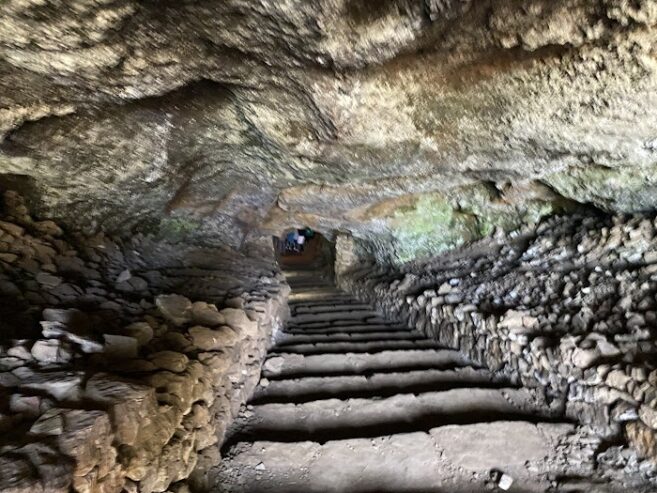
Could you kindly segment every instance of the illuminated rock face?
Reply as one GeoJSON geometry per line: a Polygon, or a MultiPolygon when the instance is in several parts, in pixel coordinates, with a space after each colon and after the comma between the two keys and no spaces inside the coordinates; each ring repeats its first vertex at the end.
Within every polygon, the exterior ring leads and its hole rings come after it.
{"type": "Polygon", "coordinates": [[[0,34],[0,174],[30,196],[39,212],[88,231],[160,231],[167,235],[198,236],[239,246],[245,238],[278,231],[287,224],[308,224],[326,232],[350,231],[381,258],[398,262],[447,249],[500,228],[511,229],[581,203],[621,212],[655,208],[657,152],[654,55],[657,2],[561,0],[521,1],[349,0],[267,2],[211,1],[164,5],[139,2],[43,2],[12,0],[3,4],[0,34]]]}

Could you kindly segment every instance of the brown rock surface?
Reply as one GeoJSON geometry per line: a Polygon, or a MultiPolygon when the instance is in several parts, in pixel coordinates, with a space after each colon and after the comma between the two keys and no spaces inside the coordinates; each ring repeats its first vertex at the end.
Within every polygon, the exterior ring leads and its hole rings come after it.
{"type": "MultiPolygon", "coordinates": [[[[74,0],[65,4],[7,0],[0,9],[0,86],[3,99],[0,114],[0,174],[28,193],[40,212],[87,230],[156,230],[165,236],[210,238],[238,247],[245,238],[280,232],[285,226],[307,224],[325,232],[349,231],[383,259],[404,260],[449,248],[493,230],[529,223],[574,201],[617,211],[634,211],[657,207],[653,191],[657,121],[650,109],[655,94],[655,2],[536,0],[528,7],[517,1],[423,1],[391,0],[373,5],[363,0],[329,0],[318,5],[302,0],[268,4],[240,0],[159,6],[130,1],[110,4],[74,0]]],[[[46,234],[60,234],[50,223],[37,223],[46,234]]]]}

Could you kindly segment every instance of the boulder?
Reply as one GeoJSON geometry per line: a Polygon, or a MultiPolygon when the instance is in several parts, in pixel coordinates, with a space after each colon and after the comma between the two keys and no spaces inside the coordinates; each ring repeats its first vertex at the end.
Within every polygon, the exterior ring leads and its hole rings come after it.
{"type": "Polygon", "coordinates": [[[225,317],[220,313],[215,305],[200,301],[192,303],[192,310],[191,315],[194,324],[210,327],[214,327],[218,325],[222,325],[226,323],[225,317]]]}
{"type": "Polygon", "coordinates": [[[104,350],[103,349],[104,354],[111,358],[122,359],[130,359],[138,357],[139,346],[138,341],[135,337],[111,334],[104,334],[103,337],[105,341],[104,350]]]}
{"type": "Polygon", "coordinates": [[[178,295],[172,294],[170,295],[161,295],[156,297],[156,305],[165,318],[176,326],[182,326],[192,321],[192,303],[188,298],[178,295]]]}
{"type": "Polygon", "coordinates": [[[27,416],[36,417],[40,415],[41,411],[41,397],[36,395],[24,395],[20,393],[15,393],[10,396],[9,408],[13,413],[22,414],[27,416]]]}
{"type": "Polygon", "coordinates": [[[625,427],[626,434],[629,442],[637,451],[640,457],[654,460],[657,459],[657,440],[655,431],[639,421],[627,423],[625,427]]]}
{"type": "Polygon", "coordinates": [[[131,279],[132,275],[129,269],[126,269],[123,271],[117,276],[116,281],[117,284],[125,282],[131,279]]]}
{"type": "Polygon", "coordinates": [[[23,236],[24,232],[24,228],[12,223],[0,220],[0,230],[4,231],[10,235],[16,238],[23,236]]]}
{"type": "Polygon", "coordinates": [[[54,221],[48,220],[44,220],[42,221],[37,221],[32,223],[32,227],[38,232],[43,235],[47,235],[51,236],[56,237],[63,235],[63,231],[54,221]]]}
{"type": "Polygon", "coordinates": [[[183,354],[178,352],[165,350],[149,355],[148,358],[157,368],[179,373],[185,370],[189,361],[189,359],[183,354]]]}
{"type": "Polygon", "coordinates": [[[225,306],[229,308],[239,309],[243,309],[244,307],[244,299],[241,297],[232,297],[234,298],[230,298],[225,301],[225,306]]]}
{"type": "Polygon", "coordinates": [[[6,455],[0,455],[0,491],[16,493],[45,493],[41,479],[34,472],[34,467],[26,457],[20,457],[8,454],[6,455]]]}
{"type": "Polygon", "coordinates": [[[234,345],[238,337],[234,330],[228,326],[222,326],[217,329],[212,329],[200,326],[195,326],[190,328],[188,333],[194,346],[204,351],[220,350],[234,345]]]}
{"type": "Polygon", "coordinates": [[[62,416],[62,409],[54,408],[46,412],[31,426],[29,433],[32,435],[40,435],[57,436],[63,433],[64,429],[64,420],[62,416]]]}
{"type": "Polygon", "coordinates": [[[55,339],[43,339],[35,342],[35,343],[31,349],[31,353],[34,359],[40,363],[45,364],[64,364],[70,362],[73,356],[70,346],[66,342],[55,339]]]}
{"type": "Polygon", "coordinates": [[[611,387],[615,388],[619,390],[625,390],[629,381],[631,381],[631,377],[630,377],[620,370],[613,370],[606,376],[606,384],[611,387]]]}
{"type": "Polygon", "coordinates": [[[82,392],[83,373],[79,372],[65,371],[59,371],[37,372],[24,368],[13,370],[18,379],[18,385],[20,389],[27,389],[49,395],[59,401],[66,401],[71,402],[80,400],[82,392]]]}
{"type": "Polygon", "coordinates": [[[12,253],[0,252],[0,261],[8,263],[13,263],[18,259],[18,255],[12,253]]]}
{"type": "Polygon", "coordinates": [[[639,411],[639,416],[642,422],[652,429],[657,431],[657,409],[655,409],[646,404],[640,406],[639,411]]]}
{"type": "Polygon", "coordinates": [[[101,343],[90,336],[81,335],[70,330],[68,326],[60,322],[52,321],[42,321],[40,323],[44,337],[62,339],[74,344],[84,353],[97,353],[103,351],[103,346],[101,343]]]}
{"type": "Polygon", "coordinates": [[[137,322],[124,327],[122,331],[124,335],[132,337],[136,339],[139,347],[145,346],[153,339],[154,333],[153,329],[148,323],[144,322],[137,322]]]}
{"type": "Polygon", "coordinates": [[[589,349],[575,348],[571,357],[572,363],[577,367],[583,369],[589,368],[591,366],[599,359],[600,355],[599,351],[596,349],[589,349]]]}
{"type": "Polygon", "coordinates": [[[39,272],[36,276],[36,281],[46,289],[53,289],[61,285],[63,281],[61,277],[55,276],[47,272],[39,272]]]}
{"type": "Polygon", "coordinates": [[[109,416],[105,411],[96,410],[60,409],[63,418],[64,428],[57,441],[61,451],[75,460],[75,476],[84,476],[96,469],[99,477],[105,477],[116,464],[117,450],[112,445],[113,435],[109,416]]]}
{"type": "Polygon", "coordinates": [[[145,433],[145,424],[150,423],[158,414],[158,406],[155,396],[155,390],[150,387],[121,380],[108,374],[100,373],[93,376],[88,380],[84,390],[84,394],[86,398],[102,405],[107,410],[114,430],[117,444],[135,445],[141,440],[140,433],[145,433]]]}

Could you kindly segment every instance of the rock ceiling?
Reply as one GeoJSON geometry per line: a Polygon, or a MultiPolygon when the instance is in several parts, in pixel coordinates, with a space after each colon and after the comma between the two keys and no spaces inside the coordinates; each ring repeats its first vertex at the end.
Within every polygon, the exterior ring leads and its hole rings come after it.
{"type": "Polygon", "coordinates": [[[290,0],[266,1],[6,0],[0,9],[0,185],[21,189],[41,212],[77,229],[127,232],[138,230],[198,236],[240,246],[251,237],[280,232],[285,226],[307,224],[326,232],[345,231],[374,243],[396,244],[399,260],[451,246],[495,230],[532,222],[549,213],[579,204],[626,212],[657,208],[657,58],[657,1],[601,0],[290,0]]]}

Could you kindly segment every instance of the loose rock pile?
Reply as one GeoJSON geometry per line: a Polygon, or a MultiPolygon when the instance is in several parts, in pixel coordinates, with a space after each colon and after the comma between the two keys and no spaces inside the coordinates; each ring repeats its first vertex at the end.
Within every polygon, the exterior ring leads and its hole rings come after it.
{"type": "Polygon", "coordinates": [[[652,217],[572,216],[547,220],[535,230],[494,241],[483,241],[451,254],[420,264],[410,264],[399,270],[372,265],[340,274],[341,286],[363,299],[372,300],[392,316],[400,317],[445,345],[460,349],[472,358],[530,387],[542,389],[553,406],[581,424],[580,430],[592,437],[590,443],[581,443],[583,454],[593,454],[603,474],[655,478],[657,414],[657,341],[655,325],[657,318],[657,221],[652,217]],[[625,443],[604,447],[604,443],[625,443]]]}
{"type": "Polygon", "coordinates": [[[220,461],[218,444],[223,440],[224,432],[258,381],[262,358],[286,314],[288,288],[267,257],[259,260],[211,249],[159,243],[140,236],[125,244],[100,235],[93,238],[69,237],[52,221],[33,221],[18,194],[4,193],[4,211],[0,225],[0,474],[0,491],[157,492],[187,488],[178,482],[189,477],[193,484],[202,484],[206,470],[220,461]]]}

